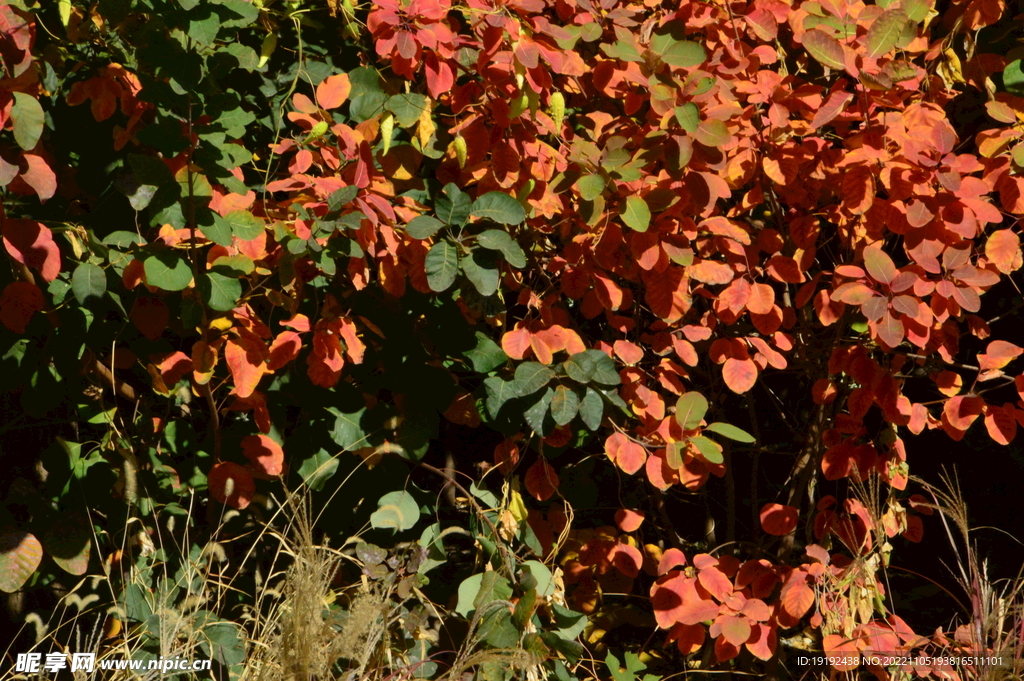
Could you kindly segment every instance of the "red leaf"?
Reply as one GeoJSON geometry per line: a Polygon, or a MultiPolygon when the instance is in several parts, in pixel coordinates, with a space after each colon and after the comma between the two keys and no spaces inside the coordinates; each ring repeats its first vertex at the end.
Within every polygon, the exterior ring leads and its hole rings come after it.
{"type": "Polygon", "coordinates": [[[20,219],[7,219],[2,221],[2,232],[5,248],[14,259],[38,271],[46,282],[51,282],[56,278],[60,270],[61,262],[59,249],[53,240],[51,230],[38,222],[20,219]]]}
{"type": "Polygon", "coordinates": [[[531,334],[529,330],[519,322],[512,330],[505,333],[502,337],[501,344],[503,350],[508,357],[515,359],[523,359],[526,350],[530,348],[531,334]]]}
{"type": "Polygon", "coordinates": [[[643,562],[643,557],[639,550],[630,544],[619,542],[611,550],[608,555],[608,560],[624,575],[631,578],[636,578],[638,575],[643,562]]]}
{"type": "Polygon", "coordinates": [[[904,325],[902,321],[894,316],[891,311],[887,311],[876,327],[878,337],[888,346],[894,348],[900,344],[904,339],[905,331],[904,325]]]}
{"type": "Polygon", "coordinates": [[[658,574],[663,575],[678,567],[687,565],[687,559],[681,550],[673,547],[663,553],[658,566],[658,574]]]}
{"type": "Polygon", "coordinates": [[[615,515],[615,521],[619,528],[624,532],[634,532],[639,528],[645,519],[645,515],[643,511],[638,511],[630,509],[619,509],[615,515]]]}
{"type": "Polygon", "coordinates": [[[519,449],[517,444],[510,440],[505,440],[494,448],[494,464],[498,466],[501,472],[506,475],[510,474],[517,463],[519,459],[519,449]]]}
{"type": "Polygon", "coordinates": [[[751,639],[746,643],[746,647],[756,658],[766,661],[773,657],[777,647],[777,636],[775,627],[768,624],[757,623],[753,625],[753,629],[751,639]]]}
{"type": "Polygon", "coordinates": [[[1017,425],[1017,421],[1013,414],[1014,407],[1011,403],[1002,408],[996,407],[992,405],[988,405],[988,410],[985,416],[985,425],[989,435],[996,442],[1003,445],[1008,445],[1015,437],[1017,425]]]}
{"type": "Polygon", "coordinates": [[[166,389],[171,389],[179,382],[184,375],[193,371],[193,364],[191,358],[181,351],[176,351],[163,358],[157,365],[160,376],[166,389]]]}
{"type": "MultiPolygon", "coordinates": [[[[751,627],[747,617],[742,617],[728,616],[722,615],[715,622],[725,639],[734,646],[738,646],[743,644],[750,638],[751,632],[751,627]]],[[[710,633],[714,634],[713,629],[710,633]]]]}
{"type": "Polygon", "coordinates": [[[243,509],[249,505],[255,493],[255,485],[252,475],[242,466],[233,462],[218,462],[211,469],[208,475],[208,487],[212,497],[221,503],[225,503],[239,510],[243,509]]]}
{"type": "Polygon", "coordinates": [[[826,125],[839,115],[845,107],[848,102],[853,98],[853,94],[845,91],[836,91],[831,94],[826,102],[819,108],[811,122],[811,126],[816,129],[826,125]]]}
{"type": "Polygon", "coordinates": [[[275,371],[283,367],[296,359],[302,346],[301,337],[294,331],[284,331],[275,338],[270,348],[269,353],[268,370],[275,371]]]}
{"type": "Polygon", "coordinates": [[[252,462],[255,475],[263,479],[271,479],[282,474],[284,469],[284,452],[279,444],[266,435],[251,435],[244,438],[241,443],[244,456],[252,462]]]}
{"type": "Polygon", "coordinates": [[[986,349],[986,353],[977,355],[980,368],[983,370],[992,369],[1001,369],[1014,359],[1024,353],[1024,349],[1014,344],[1004,341],[996,340],[990,342],[986,349]]]}
{"type": "Polygon", "coordinates": [[[320,107],[327,110],[333,109],[342,105],[349,96],[351,89],[351,84],[347,74],[343,73],[330,76],[320,83],[316,90],[316,100],[320,107]]]}
{"type": "Polygon", "coordinates": [[[617,432],[607,438],[605,444],[605,451],[609,458],[621,469],[628,474],[632,475],[643,467],[647,459],[647,453],[644,447],[637,443],[632,441],[622,432],[617,432]]]}
{"type": "Polygon", "coordinates": [[[500,142],[491,149],[491,169],[498,186],[506,189],[514,185],[519,178],[520,170],[520,157],[516,149],[506,142],[500,142]]]}
{"type": "Polygon", "coordinates": [[[870,170],[862,166],[858,166],[845,171],[842,176],[842,190],[843,204],[853,215],[861,215],[867,212],[873,204],[875,193],[875,184],[874,177],[870,170]]]}
{"type": "Polygon", "coordinates": [[[957,396],[949,399],[944,405],[943,413],[951,426],[959,431],[966,431],[982,412],[985,404],[983,398],[971,396],[957,396]]]}
{"type": "Polygon", "coordinates": [[[130,319],[136,327],[147,339],[154,341],[160,338],[170,319],[170,314],[168,309],[160,299],[152,296],[140,296],[136,301],[129,315],[130,319]]]}
{"type": "Polygon", "coordinates": [[[751,359],[744,359],[728,358],[722,366],[723,378],[728,388],[739,395],[750,390],[756,382],[758,374],[757,364],[751,359]]]}
{"type": "Polygon", "coordinates": [[[707,591],[720,601],[724,601],[733,591],[733,587],[732,583],[726,575],[714,565],[701,569],[698,575],[698,581],[707,591]]]}
{"type": "Polygon", "coordinates": [[[42,291],[32,283],[19,281],[8,284],[0,297],[0,321],[13,332],[19,334],[24,333],[34,314],[44,308],[45,302],[42,291]]]}
{"type": "Polygon", "coordinates": [[[21,179],[35,191],[41,203],[45,203],[49,199],[53,197],[57,188],[57,178],[53,171],[43,158],[34,154],[25,153],[23,157],[27,165],[27,169],[21,174],[21,179]]]}
{"type": "Polygon", "coordinates": [[[267,368],[264,361],[266,348],[262,341],[253,334],[241,334],[237,339],[229,339],[226,344],[224,356],[235,386],[233,393],[242,398],[250,396],[257,386],[267,368]]]}
{"type": "Polygon", "coordinates": [[[666,643],[676,642],[679,651],[684,655],[689,655],[698,651],[702,646],[706,637],[705,628],[702,624],[688,625],[679,623],[674,625],[667,636],[666,643]]]}
{"type": "Polygon", "coordinates": [[[763,506],[760,512],[760,523],[766,533],[776,536],[784,536],[796,529],[798,518],[798,509],[791,506],[774,503],[768,503],[763,506]]]}
{"type": "Polygon", "coordinates": [[[544,458],[540,458],[529,468],[525,476],[524,483],[530,494],[539,501],[545,501],[553,496],[559,485],[559,479],[554,469],[544,458]]]}
{"type": "Polygon", "coordinates": [[[425,54],[424,63],[427,87],[430,94],[435,100],[443,94],[451,90],[454,84],[454,74],[450,65],[446,62],[440,61],[435,53],[429,51],[425,54]]]}

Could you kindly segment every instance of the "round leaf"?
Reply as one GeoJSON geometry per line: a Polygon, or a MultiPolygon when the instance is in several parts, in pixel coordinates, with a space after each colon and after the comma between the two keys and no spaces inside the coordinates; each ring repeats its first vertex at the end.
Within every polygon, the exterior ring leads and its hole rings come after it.
{"type": "Polygon", "coordinates": [[[28,151],[33,149],[38,142],[43,131],[45,118],[43,110],[38,100],[31,95],[21,92],[14,92],[14,104],[9,115],[12,120],[15,140],[22,149],[28,151]]]}
{"type": "Polygon", "coordinates": [[[192,271],[187,261],[180,257],[174,251],[162,251],[151,256],[144,261],[144,270],[147,284],[169,291],[179,291],[187,288],[192,281],[192,271]]]}
{"type": "Polygon", "coordinates": [[[414,527],[420,516],[418,505],[409,493],[404,491],[395,491],[385,495],[378,501],[378,510],[372,514],[370,518],[371,526],[377,529],[391,529],[395,531],[405,531],[414,527]]]}
{"type": "Polygon", "coordinates": [[[215,311],[226,312],[235,308],[238,300],[242,293],[242,288],[240,280],[234,277],[211,272],[206,274],[201,274],[198,286],[199,291],[206,305],[215,311]]]}
{"type": "Polygon", "coordinates": [[[474,216],[489,219],[502,224],[511,225],[519,224],[525,221],[526,215],[524,208],[514,197],[504,193],[495,191],[487,193],[479,197],[473,202],[470,214],[474,216]]]}
{"type": "Polygon", "coordinates": [[[680,426],[686,430],[692,430],[698,427],[709,409],[709,404],[706,398],[699,392],[692,391],[684,394],[677,400],[676,407],[675,417],[680,426]]]}
{"type": "Polygon", "coordinates": [[[43,553],[42,546],[37,538],[32,534],[16,530],[9,530],[0,535],[0,591],[7,593],[12,593],[20,589],[32,575],[40,564],[43,553]]]}

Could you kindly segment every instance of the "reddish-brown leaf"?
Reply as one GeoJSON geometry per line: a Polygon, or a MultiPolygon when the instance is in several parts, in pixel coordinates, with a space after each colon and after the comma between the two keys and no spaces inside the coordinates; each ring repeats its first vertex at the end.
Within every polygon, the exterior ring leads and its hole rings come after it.
{"type": "Polygon", "coordinates": [[[235,462],[221,462],[214,464],[207,477],[208,485],[212,497],[221,503],[225,503],[239,510],[243,509],[249,505],[255,493],[255,485],[252,475],[243,467],[235,462]]]}
{"type": "Polygon", "coordinates": [[[760,520],[763,530],[767,533],[776,536],[783,536],[788,534],[796,528],[798,519],[798,509],[794,507],[775,503],[768,503],[763,506],[760,512],[760,520]]]}
{"type": "Polygon", "coordinates": [[[44,308],[45,303],[42,291],[34,284],[22,281],[11,282],[6,286],[0,299],[0,321],[13,332],[19,334],[24,333],[34,314],[44,308]]]}
{"type": "Polygon", "coordinates": [[[555,470],[542,456],[529,468],[525,476],[524,483],[528,492],[539,501],[546,501],[554,495],[559,485],[559,479],[555,470]]]}
{"type": "Polygon", "coordinates": [[[150,296],[140,296],[136,301],[129,315],[130,319],[136,327],[147,339],[154,341],[160,338],[170,319],[170,311],[159,298],[150,296]]]}

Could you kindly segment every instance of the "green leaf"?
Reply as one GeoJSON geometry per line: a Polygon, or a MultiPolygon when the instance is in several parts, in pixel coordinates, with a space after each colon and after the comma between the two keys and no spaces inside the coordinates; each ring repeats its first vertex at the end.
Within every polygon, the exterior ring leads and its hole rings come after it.
{"type": "Polygon", "coordinates": [[[222,219],[231,230],[233,234],[243,241],[250,241],[259,237],[265,230],[265,223],[250,212],[243,210],[235,210],[226,214],[222,219]]]}
{"type": "Polygon", "coordinates": [[[678,470],[682,468],[685,460],[684,456],[686,448],[686,444],[682,442],[671,442],[666,447],[666,459],[669,466],[674,470],[678,470]]]}
{"type": "Polygon", "coordinates": [[[240,279],[213,272],[201,274],[198,284],[198,289],[204,302],[210,309],[221,312],[226,312],[235,308],[242,293],[242,288],[240,279]]]}
{"type": "Polygon", "coordinates": [[[333,213],[338,212],[356,198],[359,190],[357,186],[352,185],[344,187],[333,192],[328,198],[328,212],[333,213]]]}
{"type": "Polygon", "coordinates": [[[197,18],[191,18],[188,23],[188,28],[187,35],[202,46],[206,46],[210,45],[215,41],[221,25],[221,18],[209,9],[205,9],[205,13],[197,18]]]}
{"type": "Polygon", "coordinates": [[[456,613],[467,618],[477,609],[495,601],[505,601],[511,599],[513,592],[512,587],[508,580],[494,571],[489,571],[472,575],[459,584],[457,604],[455,608],[456,613]]]}
{"type": "Polygon", "coordinates": [[[520,632],[516,627],[512,619],[512,614],[504,607],[496,607],[488,612],[481,621],[479,628],[479,634],[486,643],[495,648],[502,649],[514,648],[519,641],[520,632]]]}
{"type": "Polygon", "coordinates": [[[626,225],[638,232],[646,232],[650,224],[651,214],[648,206],[644,199],[638,196],[628,196],[626,200],[621,216],[626,225]]]}
{"type": "Polygon", "coordinates": [[[77,301],[83,305],[93,299],[100,299],[106,291],[106,276],[104,270],[92,263],[83,263],[77,266],[72,276],[72,290],[77,301]]]}
{"type": "Polygon", "coordinates": [[[581,177],[577,182],[577,187],[580,193],[581,198],[586,201],[593,201],[604,192],[606,181],[600,174],[592,174],[581,177]]]}
{"type": "Polygon", "coordinates": [[[689,102],[681,106],[676,107],[674,111],[676,119],[680,125],[687,133],[691,134],[695,133],[700,122],[699,112],[695,104],[689,102]]]}
{"type": "Polygon", "coordinates": [[[414,527],[420,516],[419,506],[410,494],[405,491],[395,491],[384,495],[378,502],[378,510],[371,514],[370,519],[371,526],[376,529],[391,529],[395,531],[405,531],[414,527]]]}
{"type": "Polygon", "coordinates": [[[333,408],[328,408],[329,412],[335,415],[336,419],[331,435],[333,441],[346,452],[367,446],[368,436],[361,425],[366,409],[364,408],[352,413],[345,413],[333,408]]]}
{"type": "Polygon", "coordinates": [[[428,100],[424,95],[413,93],[403,93],[390,97],[387,101],[386,108],[394,114],[399,125],[404,128],[414,125],[419,119],[422,113],[427,108],[428,100]]]}
{"type": "Polygon", "coordinates": [[[25,151],[32,151],[43,133],[45,117],[42,107],[36,98],[23,92],[14,92],[14,104],[11,110],[10,115],[13,125],[14,138],[18,145],[25,151]]]}
{"type": "Polygon", "coordinates": [[[652,51],[660,56],[662,61],[674,67],[691,68],[701,65],[707,58],[704,48],[698,43],[684,39],[685,35],[685,25],[680,21],[676,20],[668,23],[657,33],[652,35],[650,46],[652,51]]]}
{"type": "Polygon", "coordinates": [[[508,233],[502,230],[487,230],[477,236],[477,242],[481,247],[492,250],[500,251],[508,263],[514,267],[521,268],[526,266],[526,260],[524,251],[513,239],[508,233]]]}
{"type": "Polygon", "coordinates": [[[408,222],[405,229],[407,234],[416,239],[426,239],[434,236],[444,225],[441,221],[429,216],[422,215],[414,218],[408,222]]]}
{"type": "Polygon", "coordinates": [[[593,389],[588,387],[586,393],[579,406],[579,414],[581,419],[588,429],[592,431],[597,431],[600,427],[603,416],[604,404],[600,394],[593,389]]]}
{"type": "Polygon", "coordinates": [[[817,61],[829,68],[835,70],[843,70],[845,66],[845,60],[842,45],[837,40],[820,29],[811,29],[804,34],[803,42],[804,46],[817,61]]]}
{"type": "Polygon", "coordinates": [[[462,191],[452,182],[444,187],[443,194],[435,199],[435,213],[440,220],[446,224],[453,225],[462,225],[468,220],[473,204],[471,197],[462,191]]]}
{"type": "Polygon", "coordinates": [[[715,422],[708,425],[704,430],[712,432],[733,440],[744,443],[754,443],[755,439],[752,435],[741,429],[731,424],[720,422],[715,422]]]}
{"type": "Polygon", "coordinates": [[[474,371],[481,373],[487,373],[506,363],[508,358],[500,346],[490,338],[478,330],[475,334],[477,343],[473,349],[465,352],[465,356],[470,359],[474,371]]]}
{"type": "Polygon", "coordinates": [[[1007,64],[1003,72],[1003,83],[1007,92],[1015,96],[1024,97],[1024,70],[1022,70],[1022,59],[1017,59],[1007,64]]]}
{"type": "Polygon", "coordinates": [[[613,360],[601,350],[592,349],[585,351],[593,358],[594,364],[594,368],[591,381],[605,385],[617,385],[622,382],[613,360]]]}
{"type": "Polygon", "coordinates": [[[537,362],[522,362],[516,367],[514,382],[516,391],[518,396],[525,396],[533,394],[548,384],[549,381],[555,377],[555,373],[548,367],[537,362]]]}
{"type": "Polygon", "coordinates": [[[706,398],[700,392],[692,391],[684,394],[677,400],[676,407],[675,417],[680,426],[685,430],[692,430],[698,427],[709,409],[709,404],[706,398]]]}
{"type": "Polygon", "coordinates": [[[601,48],[611,59],[617,59],[628,62],[643,62],[643,59],[635,46],[628,42],[620,40],[612,44],[602,44],[601,48]]]}
{"type": "Polygon", "coordinates": [[[555,388],[550,407],[551,413],[556,425],[563,426],[571,422],[579,411],[580,405],[580,400],[576,392],[564,385],[560,385],[555,388]]]}
{"type": "Polygon", "coordinates": [[[689,439],[696,447],[706,461],[713,464],[719,464],[723,462],[724,458],[721,450],[718,445],[711,440],[701,435],[695,435],[689,439]]]}
{"type": "Polygon", "coordinates": [[[707,120],[700,123],[694,135],[697,141],[706,146],[711,147],[720,147],[729,143],[733,139],[724,121],[718,120],[707,120]]]}
{"type": "Polygon", "coordinates": [[[868,30],[866,38],[867,56],[871,58],[876,59],[889,53],[897,44],[909,20],[906,12],[902,9],[887,9],[874,20],[868,30]]]}
{"type": "Polygon", "coordinates": [[[310,458],[305,459],[298,469],[298,473],[308,487],[314,491],[320,491],[326,482],[337,472],[339,465],[338,457],[331,455],[326,449],[321,449],[310,458]]]}
{"type": "Polygon", "coordinates": [[[492,418],[496,418],[502,407],[509,400],[518,397],[518,393],[514,381],[508,381],[496,376],[485,378],[484,383],[487,396],[486,399],[486,407],[492,418]]]}
{"type": "Polygon", "coordinates": [[[590,382],[593,378],[596,367],[597,357],[590,351],[585,351],[572,355],[569,359],[565,361],[563,365],[567,375],[572,379],[582,384],[590,382]]]}
{"type": "Polygon", "coordinates": [[[169,291],[179,291],[187,288],[192,281],[192,271],[188,262],[180,257],[174,251],[164,250],[148,257],[144,262],[144,271],[147,284],[169,291]]]}
{"type": "Polygon", "coordinates": [[[460,262],[464,273],[469,280],[481,295],[485,297],[492,295],[496,292],[499,284],[500,271],[498,267],[497,258],[493,252],[482,249],[474,249],[468,257],[463,257],[460,262]]]}
{"type": "Polygon", "coordinates": [[[554,395],[554,390],[549,386],[540,398],[524,411],[523,416],[527,424],[538,434],[543,437],[548,435],[553,428],[554,423],[552,419],[548,419],[549,408],[554,395]]]}
{"type": "Polygon", "coordinates": [[[428,284],[433,291],[440,292],[449,288],[455,281],[458,271],[459,258],[456,246],[448,241],[441,241],[432,246],[425,259],[425,267],[428,284]]]}
{"type": "Polygon", "coordinates": [[[526,220],[526,214],[522,205],[511,195],[496,191],[483,194],[473,202],[470,215],[492,220],[501,224],[510,225],[520,224],[526,220]]]}

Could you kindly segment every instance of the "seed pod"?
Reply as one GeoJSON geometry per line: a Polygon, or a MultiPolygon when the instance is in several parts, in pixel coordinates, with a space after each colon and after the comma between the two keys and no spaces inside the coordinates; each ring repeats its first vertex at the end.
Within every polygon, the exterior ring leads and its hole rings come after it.
{"type": "Polygon", "coordinates": [[[381,117],[380,128],[380,132],[383,142],[383,153],[387,154],[391,145],[391,141],[394,127],[394,117],[391,112],[387,112],[381,117]]]}
{"type": "Polygon", "coordinates": [[[457,135],[454,139],[452,143],[456,156],[460,168],[464,168],[466,164],[468,151],[466,140],[461,135],[457,135]]]}
{"type": "Polygon", "coordinates": [[[549,114],[553,120],[556,132],[561,135],[565,114],[565,100],[564,95],[560,92],[553,92],[549,98],[549,114]]]}
{"type": "Polygon", "coordinates": [[[526,110],[529,105],[529,97],[525,94],[519,94],[521,95],[513,100],[510,106],[509,119],[513,120],[517,118],[526,110]]]}
{"type": "Polygon", "coordinates": [[[261,55],[258,64],[258,68],[264,67],[269,60],[276,48],[277,44],[277,38],[276,34],[272,32],[267,34],[262,41],[261,50],[261,55]]]}

